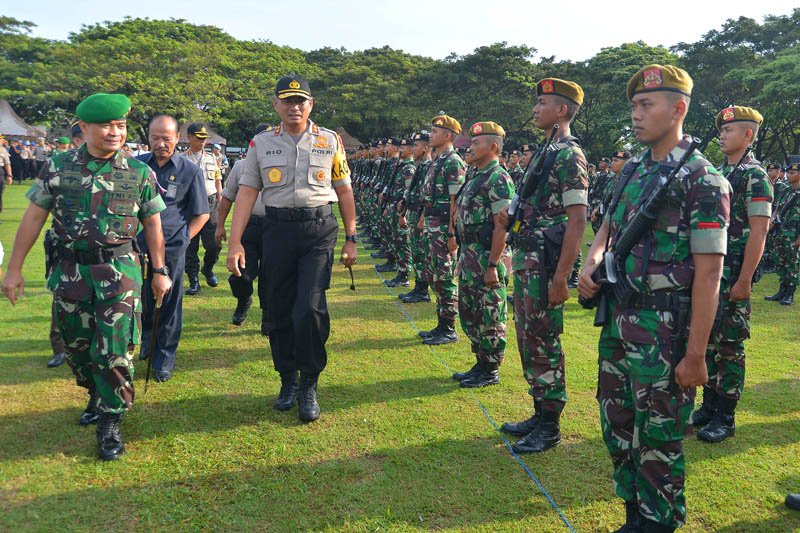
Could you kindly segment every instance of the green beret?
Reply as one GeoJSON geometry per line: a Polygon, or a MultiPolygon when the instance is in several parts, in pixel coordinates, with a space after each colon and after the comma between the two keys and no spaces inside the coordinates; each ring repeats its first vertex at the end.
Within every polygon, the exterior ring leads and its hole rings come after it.
{"type": "Polygon", "coordinates": [[[59,144],[68,144],[72,141],[68,138],[69,137],[64,136],[57,138],[56,141],[59,144]]]}
{"type": "Polygon", "coordinates": [[[116,94],[96,93],[85,98],[76,108],[76,115],[81,120],[90,123],[105,123],[114,120],[120,120],[126,118],[131,108],[131,102],[127,96],[120,94],[116,94]]]}
{"type": "Polygon", "coordinates": [[[691,96],[691,92],[693,87],[693,81],[687,72],[680,68],[670,65],[663,66],[656,64],[652,64],[644,67],[631,77],[627,84],[626,94],[629,102],[635,94],[648,92],[661,91],[669,91],[691,96]]]}
{"type": "Polygon", "coordinates": [[[715,121],[716,128],[719,130],[723,124],[726,124],[736,122],[751,122],[760,125],[763,121],[763,116],[756,110],[748,107],[736,106],[731,106],[724,109],[717,114],[715,121]]]}
{"type": "Polygon", "coordinates": [[[476,122],[470,129],[470,134],[472,138],[483,135],[491,135],[505,137],[505,131],[499,124],[489,121],[484,122],[476,122]]]}
{"type": "Polygon", "coordinates": [[[431,123],[433,127],[438,127],[446,129],[451,131],[457,135],[461,133],[462,129],[460,123],[455,119],[447,115],[440,115],[433,118],[431,123]]]}
{"type": "Polygon", "coordinates": [[[554,78],[547,78],[540,81],[537,85],[537,96],[552,94],[566,98],[578,105],[582,105],[584,97],[583,89],[575,82],[554,78]]]}

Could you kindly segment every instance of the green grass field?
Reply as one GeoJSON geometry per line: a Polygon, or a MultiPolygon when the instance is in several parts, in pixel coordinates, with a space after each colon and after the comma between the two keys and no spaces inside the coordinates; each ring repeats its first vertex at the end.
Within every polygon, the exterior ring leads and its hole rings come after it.
{"type": "MultiPolygon", "coordinates": [[[[449,378],[450,370],[471,366],[468,341],[431,349],[421,345],[398,300],[383,287],[363,249],[356,270],[357,292],[350,291],[346,270],[337,265],[329,297],[332,319],[328,367],[320,380],[321,420],[308,426],[298,422],[296,409],[282,414],[270,408],[279,388],[265,339],[259,335],[260,312],[254,310],[242,328],[229,324],[234,303],[226,283],[185,300],[185,324],[175,377],[166,384],[153,383],[143,396],[144,363],[136,359],[137,403],[122,423],[127,452],[121,461],[105,464],[96,460],[94,429],[77,426],[86,398],[66,366],[47,370],[50,295],[44,287],[42,246],[38,243],[26,263],[27,291],[16,307],[0,301],[0,531],[211,530],[246,531],[568,531],[567,526],[510,452],[480,406],[499,423],[528,417],[532,407],[520,369],[512,326],[501,385],[474,392],[462,390],[449,378]]],[[[716,446],[687,439],[689,531],[768,532],[800,530],[800,514],[782,506],[785,493],[800,490],[800,371],[797,308],[763,302],[762,296],[777,289],[773,274],[758,284],[753,302],[753,338],[748,344],[748,380],[738,413],[736,437],[716,446]]],[[[565,345],[569,402],[563,415],[563,444],[544,455],[523,458],[576,531],[613,531],[625,520],[621,502],[613,494],[610,462],[601,438],[596,400],[596,330],[574,297],[567,303],[565,345]]],[[[6,188],[0,236],[8,254],[24,208],[27,185],[6,188]]],[[[435,325],[434,304],[419,304],[403,308],[421,330],[435,325]]]]}

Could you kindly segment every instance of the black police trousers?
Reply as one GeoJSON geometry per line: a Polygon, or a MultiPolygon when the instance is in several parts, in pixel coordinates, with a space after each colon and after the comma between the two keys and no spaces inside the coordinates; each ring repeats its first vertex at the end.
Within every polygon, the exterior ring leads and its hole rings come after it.
{"type": "Polygon", "coordinates": [[[230,275],[228,279],[233,296],[239,300],[245,300],[253,294],[253,285],[256,279],[258,280],[258,294],[260,306],[264,310],[266,299],[266,284],[261,265],[262,259],[264,216],[251,216],[241,238],[241,242],[245,252],[246,269],[241,276],[230,275]]]}
{"type": "Polygon", "coordinates": [[[326,293],[330,283],[338,225],[335,217],[328,207],[328,215],[311,220],[281,220],[267,214],[263,232],[263,246],[262,267],[266,281],[266,306],[264,311],[274,367],[281,374],[299,370],[303,374],[317,376],[327,365],[326,343],[330,332],[330,316],[327,308],[326,293]]]}
{"type": "Polygon", "coordinates": [[[220,248],[216,245],[215,234],[217,225],[218,201],[216,194],[208,197],[209,205],[210,217],[198,234],[191,240],[186,251],[185,268],[186,274],[192,275],[196,275],[200,272],[199,253],[199,247],[201,238],[205,250],[205,254],[203,260],[203,271],[211,271],[218,260],[220,252],[220,248]]]}

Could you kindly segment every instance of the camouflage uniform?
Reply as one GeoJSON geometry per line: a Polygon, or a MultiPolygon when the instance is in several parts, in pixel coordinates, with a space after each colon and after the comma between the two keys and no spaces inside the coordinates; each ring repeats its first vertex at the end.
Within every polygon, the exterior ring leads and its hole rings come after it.
{"type": "Polygon", "coordinates": [[[776,232],[777,265],[776,270],[782,284],[793,286],[800,284],[800,248],[794,245],[800,233],[800,191],[790,189],[784,198],[779,213],[781,225],[776,232]]]}
{"type": "Polygon", "coordinates": [[[463,184],[466,165],[453,148],[443,153],[430,165],[423,188],[422,197],[425,208],[425,232],[430,252],[431,280],[437,299],[437,314],[440,319],[454,321],[457,314],[458,296],[458,288],[454,281],[454,263],[447,246],[448,235],[450,196],[455,196],[463,184]]]}
{"type": "Polygon", "coordinates": [[[399,222],[400,214],[397,209],[397,204],[403,197],[403,192],[409,188],[413,177],[416,170],[416,166],[412,158],[408,158],[400,163],[396,171],[394,178],[394,186],[389,200],[388,207],[391,220],[392,232],[393,239],[392,250],[395,257],[398,270],[407,274],[411,262],[410,227],[401,228],[399,222]]]}
{"type": "MultiPolygon", "coordinates": [[[[602,329],[599,341],[599,365],[597,397],[600,407],[602,433],[614,466],[614,482],[617,495],[627,502],[638,502],[639,513],[647,519],[677,528],[686,522],[686,510],[684,491],[685,469],[682,440],[692,430],[689,420],[696,391],[679,388],[674,379],[675,356],[671,340],[676,316],[672,311],[657,310],[635,302],[625,307],[612,296],[609,305],[613,317],[602,329]]],[[[662,209],[654,226],[634,248],[625,262],[625,273],[619,273],[632,288],[637,301],[675,291],[689,292],[694,274],[692,253],[724,254],[726,250],[726,228],[729,218],[730,185],[700,153],[694,153],[684,168],[687,174],[675,180],[668,194],[667,206],[662,209]]],[[[645,195],[662,175],[667,175],[690,145],[684,138],[662,163],[650,161],[650,150],[629,162],[635,169],[623,190],[614,212],[606,215],[613,246],[621,228],[633,219],[645,195]]]]}
{"type": "MultiPolygon", "coordinates": [[[[417,230],[417,226],[422,212],[421,189],[423,183],[423,179],[418,179],[417,186],[409,191],[407,222],[410,230],[411,252],[412,263],[417,277],[420,281],[430,282],[432,278],[430,270],[430,261],[428,257],[428,244],[426,240],[424,230],[417,230]]],[[[425,177],[432,162],[427,158],[418,163],[419,166],[418,171],[425,177]]]]}
{"type": "Polygon", "coordinates": [[[520,183],[524,176],[524,170],[518,162],[515,166],[508,171],[509,174],[512,179],[513,183],[516,188],[520,188],[520,183]]]}
{"type": "MultiPolygon", "coordinates": [[[[785,180],[779,180],[774,183],[773,188],[773,213],[778,213],[782,205],[791,194],[791,187],[785,180]]],[[[779,232],[769,231],[765,253],[769,255],[769,260],[776,270],[778,266],[782,261],[779,244],[779,232]]]]}
{"type": "MultiPolygon", "coordinates": [[[[587,161],[581,148],[573,142],[561,140],[556,146],[558,150],[554,165],[546,181],[532,197],[520,204],[521,214],[524,221],[515,241],[512,259],[514,274],[514,310],[517,336],[524,376],[530,387],[530,393],[537,402],[541,402],[542,412],[561,413],[567,400],[565,381],[564,355],[559,337],[563,330],[563,305],[549,307],[547,299],[547,292],[553,272],[545,272],[539,248],[544,239],[543,230],[567,222],[566,208],[573,205],[586,205],[588,188],[587,161]]],[[[529,174],[537,167],[541,158],[546,156],[546,152],[539,152],[529,164],[529,174]]]]}
{"type": "Polygon", "coordinates": [[[475,174],[466,184],[457,201],[456,228],[461,241],[459,260],[459,297],[458,304],[461,326],[471,342],[472,349],[479,361],[502,364],[506,342],[506,322],[507,318],[506,289],[502,281],[507,275],[505,266],[501,260],[496,267],[500,285],[496,288],[487,288],[484,283],[484,275],[487,269],[491,247],[491,238],[494,227],[493,216],[509,205],[514,192],[513,180],[496,160],[475,174]]]}
{"type": "Polygon", "coordinates": [[[44,209],[52,211],[54,231],[61,258],[52,268],[47,285],[54,295],[58,325],[68,352],[67,359],[78,385],[98,393],[100,412],[120,413],[131,407],[134,401],[133,362],[134,346],[139,344],[141,332],[141,304],[140,293],[142,278],[139,255],[132,251],[97,264],[85,264],[76,260],[74,254],[96,252],[101,248],[132,244],[141,220],[161,212],[165,207],[149,167],[140,161],[128,158],[119,150],[109,162],[92,159],[84,145],[78,149],[59,154],[49,161],[27,194],[31,202],[44,209]]]}
{"type": "MultiPolygon", "coordinates": [[[[713,330],[706,356],[709,380],[706,387],[716,391],[717,396],[739,401],[744,386],[745,368],[744,340],[750,338],[750,299],[730,303],[730,292],[737,279],[744,257],[745,249],[749,236],[749,217],[756,216],[771,217],[772,187],[765,171],[750,153],[741,163],[746,169],[737,182],[732,183],[733,193],[731,204],[727,251],[720,290],[720,308],[718,312],[719,321],[713,330]]],[[[721,168],[721,174],[728,176],[733,168],[730,163],[721,168]]]]}

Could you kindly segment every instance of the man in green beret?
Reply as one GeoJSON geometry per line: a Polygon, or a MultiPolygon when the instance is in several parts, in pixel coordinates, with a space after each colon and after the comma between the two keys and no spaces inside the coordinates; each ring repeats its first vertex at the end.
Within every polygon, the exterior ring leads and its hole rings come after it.
{"type": "MultiPolygon", "coordinates": [[[[534,415],[524,421],[504,424],[501,429],[510,434],[523,437],[512,446],[517,453],[540,453],[555,446],[561,441],[560,418],[567,400],[565,377],[565,358],[560,339],[564,322],[564,302],[570,297],[568,281],[578,254],[586,222],[588,195],[587,161],[577,139],[570,134],[570,126],[583,101],[583,89],[574,82],[548,77],[537,84],[537,98],[534,110],[534,125],[547,133],[546,143],[533,158],[520,187],[519,204],[511,223],[513,232],[514,310],[517,338],[524,374],[534,405],[534,415]]],[[[505,208],[498,215],[508,228],[509,210],[505,208]]]]}
{"type": "Polygon", "coordinates": [[[749,150],[755,140],[763,119],[759,112],[749,107],[731,106],[719,112],[716,118],[716,126],[719,131],[720,149],[726,156],[725,164],[719,169],[729,182],[732,188],[728,241],[720,290],[720,301],[706,356],[709,381],[703,388],[702,406],[693,414],[692,422],[695,427],[702,428],[697,435],[698,439],[717,444],[735,433],[734,411],[742,393],[745,377],[745,359],[744,340],[750,337],[750,299],[753,277],[763,253],[772,208],[773,192],[767,173],[749,150]]]}
{"type": "Polygon", "coordinates": [[[580,281],[579,294],[591,300],[601,288],[591,277],[606,256],[603,273],[612,270],[617,280],[607,289],[609,317],[602,326],[599,342],[598,400],[600,408],[602,434],[612,460],[616,493],[625,503],[626,523],[620,531],[670,532],[686,523],[684,436],[690,435],[695,388],[707,382],[706,350],[716,311],[727,240],[731,187],[724,178],[693,146],[690,137],[683,137],[683,123],[688,112],[693,82],[686,71],[673,66],[649,65],[640,70],[628,81],[627,96],[631,104],[632,128],[637,141],[650,147],[623,166],[613,199],[589,251],[580,281]],[[665,187],[665,201],[656,207],[656,220],[640,217],[641,206],[654,187],[665,187]],[[644,233],[625,256],[617,257],[617,246],[628,234],[629,228],[641,228],[644,233]],[[613,260],[605,255],[607,251],[616,255],[613,260]]]}
{"type": "Polygon", "coordinates": [[[476,359],[475,365],[466,372],[453,375],[465,389],[499,384],[499,369],[505,355],[507,309],[505,280],[507,276],[506,266],[502,260],[506,246],[507,228],[496,215],[510,204],[514,191],[513,181],[508,172],[500,166],[498,158],[503,148],[505,132],[501,126],[493,122],[478,122],[469,129],[472,140],[468,157],[473,173],[458,196],[455,217],[456,230],[460,240],[458,306],[461,326],[471,343],[471,349],[476,359]]]}
{"type": "Polygon", "coordinates": [[[75,109],[86,141],[80,148],[55,155],[45,165],[27,195],[30,201],[18,230],[2,291],[14,305],[23,292],[24,282],[22,271],[24,260],[50,214],[55,240],[47,286],[54,294],[58,326],[67,349],[67,362],[72,369],[78,385],[88,389],[90,400],[80,420],[82,425],[97,422],[96,434],[101,460],[118,459],[125,451],[119,425],[123,413],[134,403],[133,358],[135,348],[140,342],[142,262],[134,243],[139,227],[143,226],[150,254],[153,294],[158,302],[172,288],[169,273],[164,266],[164,243],[159,214],[165,207],[150,170],[144,163],[126,157],[122,150],[127,134],[126,118],[131,103],[125,95],[98,93],[85,98],[75,109]]]}

